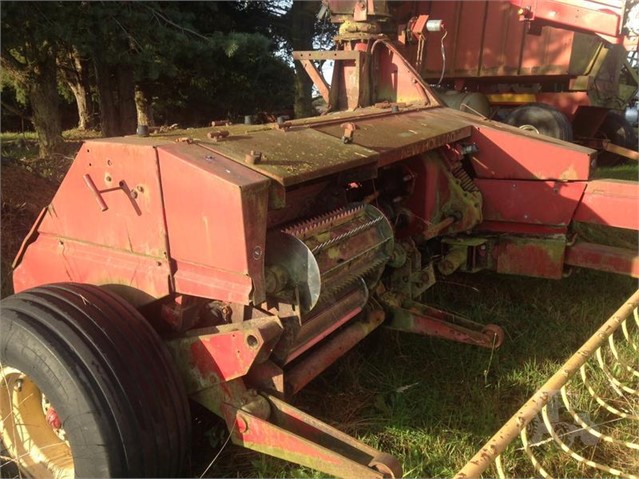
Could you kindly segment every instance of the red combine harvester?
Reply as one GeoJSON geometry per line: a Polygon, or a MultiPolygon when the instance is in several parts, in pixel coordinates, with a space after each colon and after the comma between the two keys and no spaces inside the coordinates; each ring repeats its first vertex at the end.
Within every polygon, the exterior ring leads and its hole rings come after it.
{"type": "Polygon", "coordinates": [[[639,29],[639,3],[622,0],[579,1],[531,0],[498,1],[434,1],[390,3],[393,18],[404,32],[412,18],[424,17],[442,20],[448,33],[442,41],[442,33],[419,39],[409,35],[399,35],[404,42],[406,55],[426,80],[441,85],[441,98],[448,106],[488,116],[522,128],[605,151],[599,158],[600,164],[614,164],[625,157],[638,160],[636,132],[622,114],[638,91],[637,65],[629,64],[629,52],[636,52],[639,29]]]}
{"type": "MultiPolygon", "coordinates": [[[[423,304],[421,295],[439,279],[458,271],[486,271],[558,279],[572,266],[639,276],[637,252],[578,241],[571,227],[575,221],[639,230],[638,186],[635,182],[588,180],[597,152],[445,107],[402,52],[387,2],[329,1],[333,21],[341,24],[335,52],[296,52],[334,112],[320,117],[258,126],[218,126],[169,134],[88,141],[82,148],[50,205],[42,211],[15,260],[14,285],[17,294],[2,301],[0,345],[0,435],[8,453],[23,470],[34,477],[167,477],[181,474],[189,451],[190,421],[188,399],[198,402],[224,419],[234,443],[339,477],[401,477],[400,462],[289,405],[287,400],[379,326],[445,338],[487,348],[498,347],[504,335],[498,326],[478,324],[423,304]],[[323,82],[315,63],[327,59],[336,61],[331,88],[323,82]]],[[[418,15],[403,33],[418,42],[439,25],[418,15]]]]}

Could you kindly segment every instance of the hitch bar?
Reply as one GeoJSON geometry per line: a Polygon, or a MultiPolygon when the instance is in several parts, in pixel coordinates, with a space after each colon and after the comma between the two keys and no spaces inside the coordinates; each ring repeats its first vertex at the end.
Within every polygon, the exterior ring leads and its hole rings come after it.
{"type": "Polygon", "coordinates": [[[403,475],[400,462],[392,456],[377,450],[269,394],[261,393],[255,399],[262,404],[256,408],[239,407],[226,403],[222,407],[234,443],[253,450],[277,457],[326,473],[332,477],[351,478],[399,478],[403,475]]]}
{"type": "Polygon", "coordinates": [[[412,300],[406,300],[401,303],[403,307],[385,303],[385,307],[390,311],[391,320],[383,325],[390,329],[443,338],[458,342],[489,348],[497,348],[502,344],[504,337],[503,329],[495,324],[483,324],[474,322],[455,314],[437,309],[412,300]]]}

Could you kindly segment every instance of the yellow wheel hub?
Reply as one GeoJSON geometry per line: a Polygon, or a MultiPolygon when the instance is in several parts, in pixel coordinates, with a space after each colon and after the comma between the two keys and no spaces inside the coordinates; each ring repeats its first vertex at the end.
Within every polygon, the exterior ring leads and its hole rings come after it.
{"type": "Polygon", "coordinates": [[[62,427],[55,429],[50,425],[46,415],[51,405],[33,381],[25,374],[14,368],[3,366],[0,370],[0,436],[10,456],[22,471],[35,478],[74,478],[74,468],[71,450],[62,427]]]}

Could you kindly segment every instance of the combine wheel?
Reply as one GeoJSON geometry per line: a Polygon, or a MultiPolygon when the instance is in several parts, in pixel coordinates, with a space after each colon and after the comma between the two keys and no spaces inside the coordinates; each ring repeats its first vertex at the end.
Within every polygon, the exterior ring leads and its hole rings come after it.
{"type": "Polygon", "coordinates": [[[9,456],[26,475],[33,477],[165,477],[180,475],[186,457],[190,435],[190,420],[187,399],[174,366],[161,340],[142,316],[124,300],[95,286],[64,283],[31,289],[5,299],[1,302],[0,331],[0,436],[9,456]]]}
{"type": "MultiPolygon", "coordinates": [[[[606,116],[596,135],[599,138],[607,140],[616,145],[633,150],[637,150],[637,137],[634,129],[624,117],[611,111],[606,116]]],[[[600,151],[598,155],[598,166],[613,166],[625,161],[625,157],[616,154],[608,151],[600,151]]]]}
{"type": "Polygon", "coordinates": [[[551,106],[539,103],[535,103],[515,108],[506,118],[505,123],[527,131],[531,131],[540,134],[567,141],[573,141],[573,135],[572,127],[565,115],[551,106]]]}
{"type": "Polygon", "coordinates": [[[505,337],[504,331],[500,326],[493,324],[487,324],[482,330],[482,334],[494,338],[494,348],[499,348],[503,342],[505,337]]]}

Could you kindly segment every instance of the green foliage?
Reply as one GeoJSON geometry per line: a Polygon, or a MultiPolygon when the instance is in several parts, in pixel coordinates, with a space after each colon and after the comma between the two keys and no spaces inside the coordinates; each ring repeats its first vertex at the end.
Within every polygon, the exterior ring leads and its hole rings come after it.
{"type": "MultiPolygon", "coordinates": [[[[226,117],[287,108],[292,104],[293,77],[290,67],[275,55],[278,45],[271,40],[273,16],[266,2],[4,2],[2,12],[2,33],[3,53],[10,53],[16,60],[28,63],[34,54],[20,46],[27,43],[39,44],[50,56],[75,51],[90,64],[99,62],[111,69],[124,67],[133,74],[133,79],[151,98],[160,120],[181,123],[185,126],[207,123],[214,116],[226,117]]],[[[15,79],[3,78],[3,88],[11,84],[19,102],[27,104],[24,88],[31,80],[27,76],[18,87],[15,79]]],[[[63,82],[59,82],[59,92],[66,101],[73,99],[73,95],[63,82]]],[[[96,81],[91,67],[90,80],[96,81]]]]}

